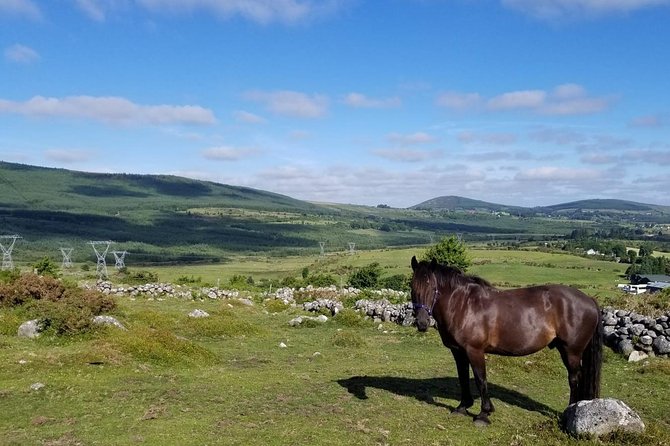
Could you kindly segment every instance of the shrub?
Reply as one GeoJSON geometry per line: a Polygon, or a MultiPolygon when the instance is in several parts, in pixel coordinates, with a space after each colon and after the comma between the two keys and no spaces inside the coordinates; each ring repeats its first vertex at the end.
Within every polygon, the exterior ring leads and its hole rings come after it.
{"type": "Polygon", "coordinates": [[[196,285],[201,284],[202,280],[200,276],[196,278],[192,274],[190,277],[185,275],[181,276],[176,279],[175,283],[179,285],[196,285]]]}
{"type": "Polygon", "coordinates": [[[129,284],[133,285],[140,285],[150,283],[155,283],[159,281],[158,275],[150,271],[142,270],[134,272],[126,269],[125,274],[124,280],[129,284]]]}
{"type": "Polygon", "coordinates": [[[332,339],[333,344],[338,347],[361,347],[365,346],[365,341],[359,333],[351,331],[346,331],[345,330],[336,332],[332,339]]]}
{"type": "Polygon", "coordinates": [[[57,265],[53,261],[52,259],[46,256],[33,265],[35,272],[39,275],[45,276],[58,277],[59,273],[59,269],[57,265]]]}
{"type": "Polygon", "coordinates": [[[377,288],[379,283],[379,279],[381,275],[381,269],[379,263],[375,262],[354,271],[349,277],[349,285],[353,287],[361,289],[368,288],[377,288]]]}
{"type": "Polygon", "coordinates": [[[337,285],[338,282],[336,278],[330,274],[316,274],[318,275],[308,276],[305,283],[310,284],[316,287],[328,287],[332,285],[337,285]]]}
{"type": "Polygon", "coordinates": [[[12,282],[0,286],[0,302],[3,306],[18,307],[23,307],[29,316],[40,320],[43,326],[57,334],[73,334],[91,329],[93,316],[108,312],[115,308],[116,303],[112,298],[94,290],[84,290],[66,282],[62,282],[50,276],[40,276],[31,273],[22,275],[12,282]]]}
{"type": "Polygon", "coordinates": [[[410,279],[408,276],[401,274],[398,274],[387,277],[380,279],[380,285],[384,288],[390,289],[398,291],[409,291],[410,287],[410,279]]]}
{"type": "Polygon", "coordinates": [[[265,309],[270,313],[279,313],[286,310],[290,307],[279,299],[267,299],[264,303],[265,309]]]}
{"type": "Polygon", "coordinates": [[[421,260],[436,260],[437,262],[442,264],[456,267],[465,272],[471,264],[471,260],[467,257],[465,244],[460,241],[453,236],[442,238],[436,245],[435,245],[426,250],[421,260]]]}
{"type": "Polygon", "coordinates": [[[335,321],[340,324],[349,327],[356,327],[364,325],[364,320],[360,313],[350,308],[345,308],[338,313],[334,318],[335,321]]]}

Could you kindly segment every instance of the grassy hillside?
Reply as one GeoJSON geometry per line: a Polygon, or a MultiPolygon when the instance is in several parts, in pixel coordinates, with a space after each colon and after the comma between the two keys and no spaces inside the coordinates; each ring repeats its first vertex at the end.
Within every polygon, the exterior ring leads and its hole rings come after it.
{"type": "MultiPolygon", "coordinates": [[[[528,216],[516,208],[511,213],[491,212],[501,206],[457,197],[448,197],[449,206],[461,209],[474,207],[479,211],[442,209],[406,209],[306,202],[266,191],[164,175],[97,174],[0,162],[0,235],[18,234],[23,237],[15,246],[14,261],[25,268],[44,256],[61,260],[60,247],[72,247],[74,262],[95,262],[95,257],[88,242],[92,240],[112,240],[112,250],[130,251],[125,264],[173,264],[196,263],[224,264],[241,255],[300,256],[319,255],[321,242],[328,252],[346,252],[352,242],[360,250],[426,245],[444,236],[458,234],[469,242],[556,240],[575,229],[617,224],[616,217],[599,210],[600,221],[593,220],[593,215],[562,210],[560,216],[546,215],[528,216]]],[[[617,215],[647,215],[646,211],[631,214],[627,211],[617,215]]]]}

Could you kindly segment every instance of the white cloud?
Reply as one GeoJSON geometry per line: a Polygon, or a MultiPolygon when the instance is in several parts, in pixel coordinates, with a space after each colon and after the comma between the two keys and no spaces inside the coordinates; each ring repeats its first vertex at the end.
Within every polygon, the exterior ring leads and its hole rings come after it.
{"type": "Polygon", "coordinates": [[[20,44],[16,44],[6,48],[4,53],[6,59],[12,62],[24,64],[29,64],[37,61],[40,59],[40,55],[33,49],[29,47],[20,44]]]}
{"type": "Polygon", "coordinates": [[[633,119],[630,124],[632,127],[647,128],[659,128],[665,126],[665,121],[663,117],[657,114],[639,116],[633,119]]]}
{"type": "Polygon", "coordinates": [[[105,4],[109,4],[109,2],[105,2],[98,0],[76,0],[77,6],[90,18],[95,21],[102,22],[106,20],[105,4]]]}
{"type": "Polygon", "coordinates": [[[498,96],[492,98],[487,101],[487,107],[492,110],[511,109],[535,109],[541,106],[545,103],[547,95],[546,92],[539,90],[526,90],[524,91],[519,91],[504,93],[498,96]]]}
{"type": "Polygon", "coordinates": [[[502,0],[502,4],[509,8],[517,10],[525,14],[541,19],[551,20],[565,18],[576,19],[620,13],[627,13],[646,8],[670,5],[670,0],[502,0]]]}
{"type": "Polygon", "coordinates": [[[91,151],[74,149],[52,149],[50,150],[46,150],[44,153],[45,158],[62,163],[75,163],[88,161],[93,158],[93,154],[91,151]]]}
{"type": "Polygon", "coordinates": [[[202,155],[205,159],[219,161],[237,161],[257,155],[258,151],[257,149],[247,148],[241,148],[226,146],[219,146],[206,149],[202,151],[202,155]]]}
{"type": "Polygon", "coordinates": [[[371,98],[363,94],[352,92],[347,95],[343,100],[344,103],[352,107],[357,108],[396,108],[401,106],[402,102],[399,97],[381,98],[382,99],[371,98]]]}
{"type": "Polygon", "coordinates": [[[235,111],[234,114],[235,121],[250,124],[262,124],[268,122],[264,118],[258,115],[245,111],[235,111]]]}
{"type": "Polygon", "coordinates": [[[575,168],[568,168],[549,166],[533,168],[523,170],[516,174],[515,179],[522,181],[557,182],[589,182],[602,177],[602,172],[593,169],[575,168]]]}
{"type": "Polygon", "coordinates": [[[468,131],[463,131],[458,134],[457,137],[459,141],[465,144],[483,144],[504,145],[514,144],[518,139],[516,135],[511,133],[484,133],[468,131]]]}
{"type": "Polygon", "coordinates": [[[415,132],[417,133],[408,134],[392,133],[387,136],[387,139],[392,143],[396,145],[404,146],[420,144],[427,144],[432,143],[436,141],[435,137],[427,133],[423,132],[415,132]]]}
{"type": "Polygon", "coordinates": [[[452,109],[461,110],[479,110],[484,103],[486,111],[510,111],[523,110],[542,115],[581,115],[598,113],[608,108],[612,100],[608,98],[589,96],[588,92],[581,86],[576,84],[562,84],[550,91],[540,90],[522,90],[507,92],[485,99],[477,93],[460,93],[452,92],[441,95],[437,100],[438,105],[452,109]]]}
{"type": "Polygon", "coordinates": [[[438,151],[427,151],[407,149],[378,149],[371,152],[379,157],[393,161],[408,162],[413,163],[433,159],[438,159],[442,157],[442,152],[438,151]]]}
{"type": "Polygon", "coordinates": [[[168,105],[140,105],[120,97],[108,97],[76,96],[60,98],[52,98],[36,96],[24,102],[19,102],[0,99],[0,113],[11,113],[34,117],[52,117],[90,119],[110,124],[133,124],[137,123],[157,125],[168,124],[213,124],[216,120],[212,111],[203,107],[191,105],[182,106],[168,105]]]}
{"type": "Polygon", "coordinates": [[[251,91],[244,95],[246,99],[263,104],[268,111],[280,115],[304,118],[317,118],[325,115],[328,110],[328,97],[321,95],[309,95],[304,93],[292,91],[275,91],[271,92],[257,91],[251,91]]]}
{"type": "Polygon", "coordinates": [[[189,14],[198,12],[215,15],[222,18],[228,18],[234,16],[241,16],[247,19],[263,24],[277,22],[291,24],[330,14],[338,10],[343,2],[342,0],[135,0],[139,4],[152,12],[178,14],[189,14]]]}
{"type": "Polygon", "coordinates": [[[26,18],[34,20],[38,20],[42,18],[42,13],[39,7],[31,0],[0,0],[0,16],[4,16],[26,18]]]}
{"type": "Polygon", "coordinates": [[[482,102],[482,97],[477,93],[446,92],[438,96],[436,103],[439,106],[457,110],[470,110],[479,107],[482,102]]]}

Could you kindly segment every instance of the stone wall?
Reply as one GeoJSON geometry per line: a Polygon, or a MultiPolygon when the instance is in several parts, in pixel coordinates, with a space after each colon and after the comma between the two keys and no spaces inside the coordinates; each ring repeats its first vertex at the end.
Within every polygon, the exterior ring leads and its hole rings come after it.
{"type": "Polygon", "coordinates": [[[625,310],[609,308],[603,308],[603,320],[604,340],[605,344],[617,352],[629,357],[632,352],[640,351],[646,354],[667,357],[670,353],[670,311],[658,317],[649,317],[625,310]]]}

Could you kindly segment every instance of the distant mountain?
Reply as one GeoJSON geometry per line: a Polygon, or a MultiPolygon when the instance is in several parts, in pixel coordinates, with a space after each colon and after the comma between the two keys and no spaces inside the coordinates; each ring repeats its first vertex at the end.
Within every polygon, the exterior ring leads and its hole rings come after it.
{"type": "Polygon", "coordinates": [[[613,199],[589,199],[547,206],[536,208],[537,209],[544,209],[553,212],[571,210],[606,210],[629,211],[637,212],[654,211],[665,208],[662,206],[640,203],[630,201],[613,199]]]}
{"type": "Polygon", "coordinates": [[[524,207],[510,206],[493,203],[456,196],[443,196],[431,199],[418,204],[411,207],[411,209],[420,210],[475,210],[497,212],[512,212],[525,209],[524,207]]]}
{"type": "Polygon", "coordinates": [[[528,215],[547,214],[547,215],[576,213],[609,212],[624,212],[661,215],[670,215],[670,207],[615,199],[596,199],[582,200],[546,206],[528,207],[511,206],[493,203],[456,196],[443,196],[428,200],[413,206],[409,209],[424,210],[450,210],[502,212],[508,212],[521,215],[528,215]]]}

